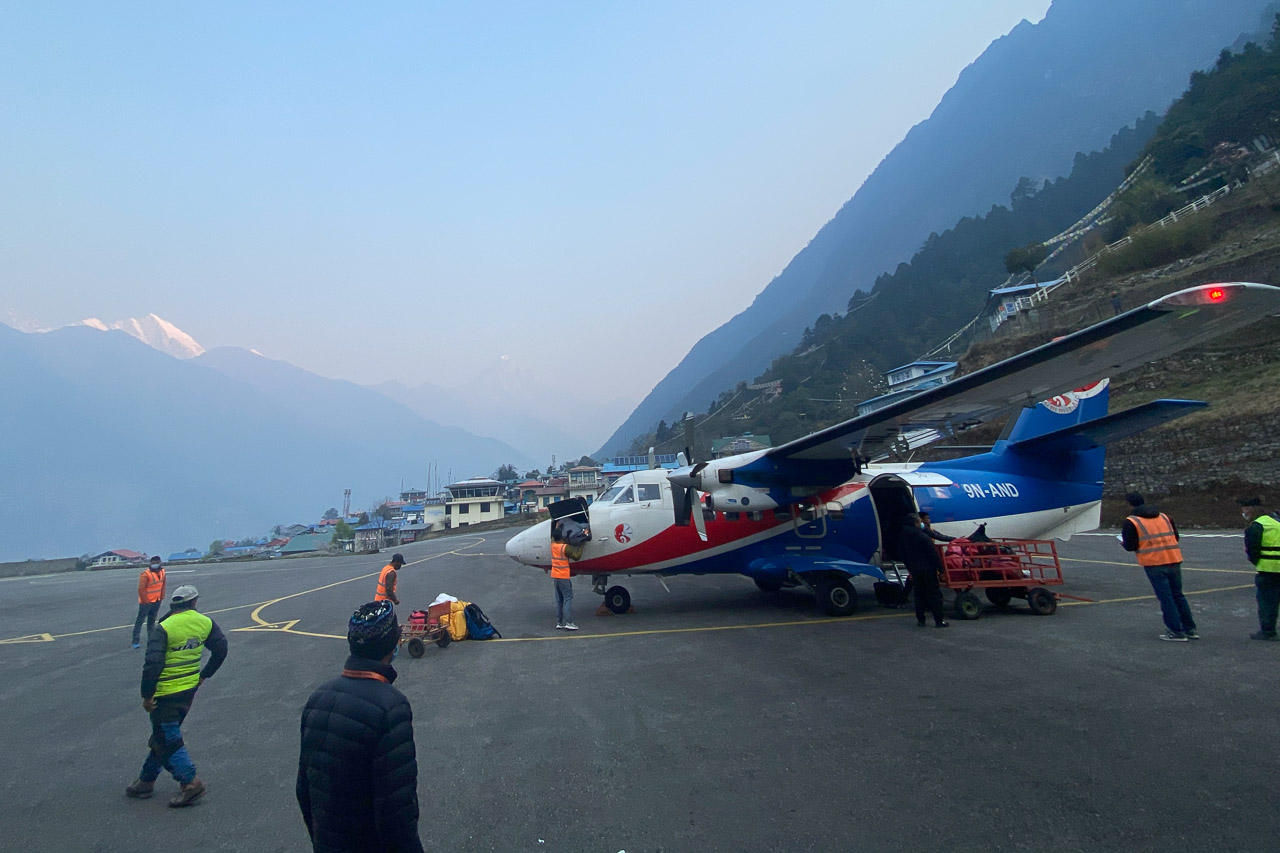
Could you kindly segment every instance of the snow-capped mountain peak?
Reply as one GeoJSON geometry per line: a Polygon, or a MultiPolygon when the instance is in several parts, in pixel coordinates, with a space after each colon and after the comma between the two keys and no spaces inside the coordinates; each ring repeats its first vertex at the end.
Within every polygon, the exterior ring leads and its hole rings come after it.
{"type": "Polygon", "coordinates": [[[108,324],[97,318],[88,318],[72,325],[83,325],[104,331],[115,330],[123,331],[155,349],[181,359],[192,358],[200,355],[205,352],[205,348],[176,326],[153,313],[149,313],[144,318],[132,318],[108,324]]]}

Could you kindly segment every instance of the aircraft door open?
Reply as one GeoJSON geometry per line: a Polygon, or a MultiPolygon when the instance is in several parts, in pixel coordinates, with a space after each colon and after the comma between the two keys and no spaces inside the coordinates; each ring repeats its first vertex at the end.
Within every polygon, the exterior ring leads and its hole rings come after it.
{"type": "Polygon", "coordinates": [[[905,515],[919,511],[911,486],[900,477],[890,474],[885,474],[873,479],[869,485],[869,489],[876,515],[881,546],[880,551],[882,562],[898,560],[896,543],[905,515]]]}
{"type": "Polygon", "coordinates": [[[590,520],[587,500],[581,497],[575,497],[550,504],[548,508],[553,526],[561,520],[565,521],[567,529],[573,534],[570,538],[571,544],[585,544],[586,540],[579,542],[572,540],[579,538],[575,532],[590,529],[590,520]]]}

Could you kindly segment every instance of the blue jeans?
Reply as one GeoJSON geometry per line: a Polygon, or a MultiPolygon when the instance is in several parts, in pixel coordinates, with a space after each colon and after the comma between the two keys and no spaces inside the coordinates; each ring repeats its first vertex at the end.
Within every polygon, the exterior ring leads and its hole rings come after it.
{"type": "Polygon", "coordinates": [[[1164,623],[1169,631],[1176,634],[1195,631],[1196,627],[1189,605],[1182,591],[1181,562],[1165,565],[1144,567],[1161,608],[1164,623]]]}
{"type": "Polygon", "coordinates": [[[557,624],[564,624],[572,622],[571,610],[573,595],[572,580],[568,578],[553,578],[554,583],[557,614],[557,624]]]}
{"type": "Polygon", "coordinates": [[[189,701],[178,703],[159,700],[156,710],[151,712],[152,734],[148,744],[150,750],[144,762],[139,777],[143,782],[154,782],[158,777],[162,768],[166,770],[182,785],[188,784],[196,777],[196,769],[185,747],[180,728],[190,707],[189,701]]]}

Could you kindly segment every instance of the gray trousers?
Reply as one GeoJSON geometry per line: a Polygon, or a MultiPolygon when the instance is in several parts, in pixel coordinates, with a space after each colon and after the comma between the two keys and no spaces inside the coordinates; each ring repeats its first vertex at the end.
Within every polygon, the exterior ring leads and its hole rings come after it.
{"type": "Polygon", "coordinates": [[[573,591],[571,579],[567,578],[553,578],[557,613],[557,624],[564,624],[572,622],[571,607],[572,607],[573,591]]]}

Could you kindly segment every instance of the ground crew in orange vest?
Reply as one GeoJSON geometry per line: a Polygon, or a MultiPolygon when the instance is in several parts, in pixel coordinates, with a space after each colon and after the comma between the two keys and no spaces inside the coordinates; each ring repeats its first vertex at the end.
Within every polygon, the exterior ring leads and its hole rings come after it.
{"type": "Polygon", "coordinates": [[[551,551],[552,561],[550,575],[553,580],[557,612],[557,620],[556,629],[575,631],[579,629],[572,620],[571,612],[573,593],[571,577],[570,561],[581,559],[582,547],[571,545],[565,541],[561,525],[558,523],[553,526],[551,551]]]}
{"type": "Polygon", "coordinates": [[[141,627],[145,618],[149,639],[153,631],[166,590],[166,574],[159,555],[151,558],[149,567],[140,573],[138,585],[138,599],[139,605],[132,636],[132,648],[136,649],[140,648],[140,639],[141,627]]]}
{"type": "Polygon", "coordinates": [[[382,568],[378,580],[375,601],[387,600],[396,605],[401,604],[396,592],[398,576],[398,571],[404,564],[405,560],[401,554],[397,553],[391,557],[391,562],[382,568]]]}
{"type": "Polygon", "coordinates": [[[1125,498],[1134,510],[1124,523],[1121,536],[1124,550],[1134,552],[1140,565],[1144,568],[1160,605],[1167,632],[1158,636],[1161,640],[1182,642],[1199,638],[1194,619],[1182,588],[1181,563],[1182,559],[1177,528],[1170,518],[1153,507],[1146,505],[1142,496],[1134,491],[1125,498]]]}

